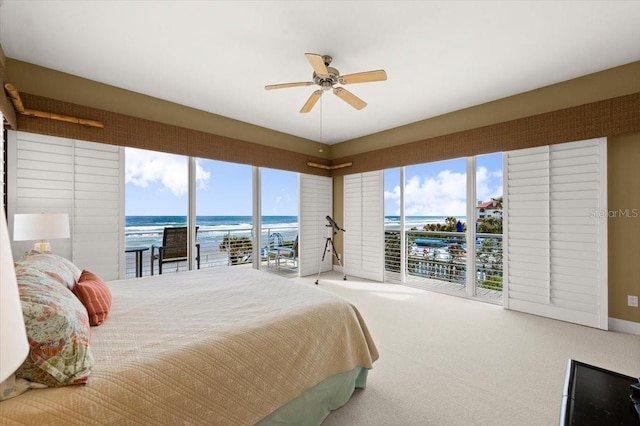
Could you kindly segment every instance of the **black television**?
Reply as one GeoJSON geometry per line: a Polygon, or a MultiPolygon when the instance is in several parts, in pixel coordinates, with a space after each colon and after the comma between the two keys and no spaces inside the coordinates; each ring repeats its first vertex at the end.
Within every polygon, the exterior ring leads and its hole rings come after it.
{"type": "Polygon", "coordinates": [[[638,383],[638,379],[636,378],[570,359],[567,366],[559,425],[593,426],[610,425],[640,425],[640,418],[631,398],[631,385],[638,383]]]}

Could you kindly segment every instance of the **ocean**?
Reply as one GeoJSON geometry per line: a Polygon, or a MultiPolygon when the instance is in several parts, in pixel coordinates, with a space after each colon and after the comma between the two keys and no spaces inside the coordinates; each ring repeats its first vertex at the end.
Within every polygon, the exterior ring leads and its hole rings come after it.
{"type": "MultiPolygon", "coordinates": [[[[186,216],[126,216],[125,237],[125,243],[127,247],[146,246],[162,243],[162,235],[164,227],[177,226],[186,226],[186,216]]],[[[203,248],[217,246],[226,234],[230,233],[235,236],[251,236],[252,216],[197,216],[196,221],[198,228],[197,240],[203,248]]],[[[298,233],[298,216],[262,216],[263,240],[266,241],[267,236],[274,232],[281,233],[285,241],[293,241],[298,233]]],[[[420,230],[425,224],[434,223],[444,223],[446,216],[406,216],[405,221],[405,229],[409,231],[413,226],[420,230]]],[[[400,230],[400,216],[385,216],[385,230],[400,230]]],[[[455,217],[464,223],[466,217],[455,217]]]]}
{"type": "MultiPolygon", "coordinates": [[[[164,227],[186,226],[187,216],[126,216],[125,235],[125,245],[129,247],[142,246],[149,246],[153,244],[161,244],[164,227]]],[[[202,246],[217,246],[223,239],[229,233],[235,236],[246,236],[251,237],[252,216],[196,216],[196,223],[198,227],[197,240],[202,246]]],[[[294,240],[297,234],[298,222],[297,216],[262,216],[263,238],[274,232],[278,232],[282,234],[285,240],[294,240]]]]}

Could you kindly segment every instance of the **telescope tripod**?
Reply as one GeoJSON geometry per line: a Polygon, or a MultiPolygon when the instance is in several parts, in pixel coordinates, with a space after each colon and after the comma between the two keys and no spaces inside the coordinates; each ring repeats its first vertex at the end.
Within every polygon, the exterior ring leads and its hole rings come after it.
{"type": "MultiPolygon", "coordinates": [[[[329,236],[325,238],[325,244],[321,262],[320,263],[318,275],[315,284],[318,285],[323,263],[328,250],[330,250],[335,258],[336,258],[340,266],[343,271],[343,280],[347,280],[346,274],[344,274],[344,268],[343,268],[339,254],[336,252],[331,233],[331,229],[329,236]]],[[[332,228],[332,225],[326,225],[327,227],[332,228]]]]}

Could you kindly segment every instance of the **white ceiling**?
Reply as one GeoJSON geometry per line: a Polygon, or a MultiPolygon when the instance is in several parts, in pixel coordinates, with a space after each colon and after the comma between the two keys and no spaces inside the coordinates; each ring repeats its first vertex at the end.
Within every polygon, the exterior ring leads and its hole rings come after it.
{"type": "Polygon", "coordinates": [[[640,60],[640,1],[406,1],[18,1],[0,0],[0,41],[7,57],[32,63],[327,144],[337,143],[631,62],[640,60]],[[306,52],[332,55],[334,67],[344,74],[385,68],[388,81],[349,85],[345,87],[369,104],[359,112],[328,91],[308,115],[297,112],[316,86],[265,91],[264,85],[311,80],[312,68],[304,56],[306,52]]]}

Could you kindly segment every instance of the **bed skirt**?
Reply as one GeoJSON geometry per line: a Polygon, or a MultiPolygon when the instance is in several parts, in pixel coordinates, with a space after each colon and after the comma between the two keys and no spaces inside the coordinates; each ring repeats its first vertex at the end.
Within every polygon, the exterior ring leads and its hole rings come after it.
{"type": "Polygon", "coordinates": [[[330,412],[344,406],[352,395],[355,389],[365,389],[369,370],[362,367],[357,367],[352,370],[334,375],[324,380],[317,385],[287,403],[256,424],[258,426],[282,425],[287,426],[315,426],[320,425],[330,412]]]}

